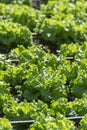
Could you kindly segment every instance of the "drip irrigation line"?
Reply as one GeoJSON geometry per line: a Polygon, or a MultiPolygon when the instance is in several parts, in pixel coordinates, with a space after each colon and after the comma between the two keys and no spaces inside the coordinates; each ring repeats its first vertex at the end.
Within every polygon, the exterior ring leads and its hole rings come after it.
{"type": "MultiPolygon", "coordinates": [[[[11,121],[9,122],[13,125],[20,125],[23,124],[21,125],[26,124],[30,124],[34,123],[34,120],[24,120],[22,121],[11,121]]],[[[79,120],[83,119],[83,116],[79,116],[77,117],[67,117],[67,120],[79,121],[79,120]]]]}
{"type": "MultiPolygon", "coordinates": [[[[8,60],[10,59],[6,60],[7,62],[18,63],[19,63],[19,60],[13,59],[15,60],[8,60]]],[[[75,58],[71,57],[67,57],[64,59],[69,60],[73,60],[75,58]]]]}
{"type": "Polygon", "coordinates": [[[8,60],[10,59],[6,60],[6,62],[10,63],[9,62],[12,64],[18,65],[19,64],[19,60],[8,60]]]}
{"type": "Polygon", "coordinates": [[[6,60],[6,61],[11,62],[18,62],[20,61],[15,59],[13,60],[8,60],[10,59],[6,60]]]}
{"type": "MultiPolygon", "coordinates": [[[[15,59],[13,60],[9,60],[9,59],[5,61],[10,62],[13,64],[19,64],[19,60],[15,59]]],[[[67,57],[64,59],[72,61],[75,59],[72,57],[67,57]]]]}
{"type": "Polygon", "coordinates": [[[1,15],[0,14],[0,19],[6,19],[6,17],[1,15]]]}
{"type": "Polygon", "coordinates": [[[64,59],[69,60],[74,60],[74,57],[67,57],[64,59]]]}
{"type": "Polygon", "coordinates": [[[8,60],[10,59],[6,60],[7,62],[18,63],[19,63],[19,60],[8,60]]]}
{"type": "Polygon", "coordinates": [[[19,124],[17,125],[24,124],[30,124],[34,123],[34,120],[27,120],[23,121],[10,121],[11,125],[16,125],[19,124]]]}
{"type": "Polygon", "coordinates": [[[74,121],[83,119],[83,116],[79,116],[77,117],[67,117],[68,120],[73,120],[74,121]]]}

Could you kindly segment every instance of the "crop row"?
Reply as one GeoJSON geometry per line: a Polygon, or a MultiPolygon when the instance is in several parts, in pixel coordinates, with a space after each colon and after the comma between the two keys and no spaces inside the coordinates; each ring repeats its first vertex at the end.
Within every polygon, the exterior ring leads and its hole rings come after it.
{"type": "Polygon", "coordinates": [[[23,129],[35,130],[75,130],[75,123],[67,119],[67,117],[72,117],[85,116],[80,122],[78,126],[79,130],[87,130],[87,67],[87,21],[87,4],[86,0],[72,1],[74,0],[53,0],[55,1],[48,0],[47,4],[41,6],[39,11],[30,6],[30,1],[28,4],[26,0],[19,1],[17,0],[10,2],[11,1],[0,0],[0,13],[1,17],[0,22],[0,51],[8,54],[9,55],[0,54],[0,117],[0,126],[1,130],[13,130],[11,129],[19,130],[23,129]],[[41,45],[34,46],[33,41],[35,40],[42,41],[43,45],[47,43],[51,45],[56,46],[57,55],[52,54],[49,49],[41,45]],[[17,126],[17,124],[13,129],[10,121],[17,121],[30,120],[34,120],[34,123],[30,125],[17,126]],[[66,60],[66,57],[72,57],[74,60],[66,60]],[[36,32],[39,36],[39,37],[31,35],[36,32]],[[12,61],[18,61],[16,62],[10,62],[12,61]]]}
{"type": "MultiPolygon", "coordinates": [[[[45,50],[40,46],[36,46],[28,47],[27,49],[22,46],[20,46],[9,53],[9,60],[5,55],[1,55],[0,64],[0,108],[1,112],[0,114],[4,117],[10,120],[35,120],[35,123],[31,125],[31,128],[36,130],[39,129],[43,130],[44,129],[48,129],[50,126],[51,128],[50,123],[54,123],[55,125],[53,127],[58,129],[58,127],[62,129],[74,129],[74,125],[68,121],[67,121],[65,117],[76,116],[83,116],[85,115],[87,111],[86,88],[86,83],[87,79],[86,74],[86,61],[85,63],[86,57],[87,43],[82,43],[84,44],[80,46],[77,44],[73,45],[73,44],[68,45],[66,44],[61,46],[60,52],[58,52],[58,56],[56,56],[52,54],[51,55],[48,49],[48,52],[43,51],[45,50]],[[68,57],[71,51],[72,52],[73,60],[74,61],[69,61],[65,59],[67,55],[68,57]],[[12,58],[13,60],[15,59],[19,61],[18,65],[12,64],[11,62],[12,58]],[[63,123],[63,119],[65,124],[66,125],[61,124],[59,127],[59,122],[63,123]],[[44,119],[48,120],[47,123],[44,119]],[[46,123],[46,126],[44,126],[44,123],[46,123]],[[74,48],[72,51],[72,47],[74,48]],[[63,49],[66,48],[65,50],[63,49]]],[[[81,123],[84,120],[82,119],[81,123]]],[[[20,128],[15,128],[18,129],[20,128]]]]}
{"type": "MultiPolygon", "coordinates": [[[[32,31],[31,32],[39,33],[40,37],[39,38],[43,40],[43,44],[44,42],[48,43],[47,42],[55,46],[56,44],[57,48],[59,48],[61,44],[65,43],[69,44],[70,43],[76,43],[82,44],[82,43],[87,41],[87,36],[86,38],[87,30],[87,22],[86,24],[87,16],[86,18],[87,10],[87,2],[84,0],[77,1],[75,2],[68,0],[69,1],[64,0],[60,1],[51,1],[49,0],[47,4],[48,5],[41,5],[40,10],[37,10],[29,6],[22,4],[8,4],[0,3],[0,15],[5,17],[5,19],[1,20],[0,19],[0,24],[6,22],[6,24],[5,26],[7,29],[1,27],[1,29],[0,29],[2,33],[0,34],[1,40],[2,41],[7,41],[4,37],[3,39],[3,35],[6,35],[6,38],[8,38],[8,44],[4,43],[5,42],[1,43],[2,45],[6,44],[10,48],[12,47],[9,42],[9,38],[10,39],[9,37],[12,37],[12,39],[10,41],[13,42],[14,42],[14,38],[16,41],[19,41],[19,38],[18,40],[14,37],[18,37],[19,36],[15,36],[15,26],[20,29],[17,30],[21,30],[20,28],[22,28],[24,27],[20,27],[19,26],[26,26],[25,28],[29,28],[27,29],[32,31]],[[10,32],[6,30],[8,29],[8,25],[10,29],[11,27],[13,37],[11,35],[11,34],[9,35],[10,32]],[[13,24],[15,25],[14,27],[13,24]],[[13,23],[15,22],[15,24],[13,23]],[[9,25],[10,23],[10,27],[9,25]],[[22,25],[19,25],[20,24],[22,25]]],[[[27,39],[26,38],[26,37],[23,33],[24,39],[27,39]]],[[[21,44],[26,44],[25,41],[27,40],[24,41],[24,43],[18,43],[21,44]]],[[[27,31],[26,30],[26,35],[28,35],[27,31]]],[[[28,38],[31,37],[29,34],[28,38]]],[[[20,32],[20,35],[22,38],[21,34],[20,32]]],[[[21,41],[21,37],[20,40],[21,41]]],[[[10,43],[12,44],[14,43],[10,43]]],[[[30,40],[29,41],[30,43],[30,40]]],[[[27,42],[28,44],[28,41],[27,42]]]]}

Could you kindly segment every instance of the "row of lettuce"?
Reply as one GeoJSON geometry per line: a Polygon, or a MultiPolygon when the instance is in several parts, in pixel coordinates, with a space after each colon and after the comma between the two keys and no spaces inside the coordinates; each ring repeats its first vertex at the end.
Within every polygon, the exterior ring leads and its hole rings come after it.
{"type": "MultiPolygon", "coordinates": [[[[78,126],[80,130],[85,130],[87,125],[87,114],[86,116],[87,110],[87,61],[87,44],[86,42],[81,45],[77,44],[72,44],[68,45],[66,44],[62,45],[60,51],[58,52],[58,56],[54,55],[55,54],[50,54],[49,50],[45,52],[43,47],[39,45],[37,46],[32,45],[31,47],[26,48],[22,46],[22,45],[15,49],[11,50],[8,57],[4,55],[0,54],[0,115],[4,117],[0,119],[2,120],[0,125],[2,129],[3,130],[9,126],[9,130],[12,129],[8,124],[8,120],[7,122],[7,126],[5,126],[3,122],[8,119],[9,121],[16,120],[33,120],[35,121],[32,125],[28,126],[24,126],[24,128],[31,130],[37,130],[54,129],[59,130],[57,129],[74,130],[75,128],[75,124],[71,121],[67,120],[66,117],[79,116],[85,116],[81,121],[79,126],[78,126]],[[67,56],[72,56],[74,61],[66,60],[67,56]],[[12,60],[17,60],[19,64],[12,63],[12,60]],[[69,55],[70,53],[71,51],[71,55],[69,55]]],[[[20,130],[21,129],[17,125],[16,129],[20,130]]],[[[23,125],[22,127],[23,130],[23,125]]]]}
{"type": "Polygon", "coordinates": [[[86,38],[87,32],[87,4],[86,0],[73,1],[71,0],[58,0],[51,1],[49,0],[47,4],[45,5],[41,5],[40,10],[37,10],[32,7],[22,4],[7,4],[0,2],[0,15],[2,16],[0,22],[0,44],[4,46],[2,47],[5,48],[5,46],[8,46],[8,52],[11,47],[15,47],[18,44],[22,44],[26,46],[31,44],[30,43],[32,38],[31,37],[32,33],[38,33],[39,35],[39,39],[42,39],[44,44],[44,42],[48,41],[49,44],[57,45],[57,48],[59,48],[61,44],[66,43],[68,43],[67,44],[72,42],[74,43],[78,42],[80,44],[87,41],[87,36],[86,38]],[[22,36],[23,38],[23,42],[21,41],[22,36]],[[1,23],[5,23],[5,28],[4,25],[1,23]],[[26,34],[24,30],[28,30],[26,32],[26,34]],[[3,35],[5,35],[4,39],[3,36],[3,35]],[[22,30],[21,28],[23,28],[23,32],[22,30]],[[19,40],[19,36],[20,34],[20,38],[19,40]],[[7,39],[8,37],[8,41],[7,43],[7,39]],[[17,34],[14,33],[17,32],[17,34]],[[31,33],[31,34],[29,33],[30,31],[31,33]],[[9,25],[9,29],[8,27],[9,25]]]}
{"type": "Polygon", "coordinates": [[[86,24],[87,17],[87,4],[86,0],[48,0],[48,3],[45,5],[41,5],[40,10],[37,10],[29,6],[31,5],[30,1],[24,0],[19,1],[17,0],[13,0],[10,4],[10,1],[2,0],[0,2],[0,51],[5,52],[9,52],[8,56],[0,54],[0,116],[4,118],[0,118],[0,130],[9,130],[14,129],[18,130],[24,129],[35,130],[75,130],[75,126],[74,122],[67,120],[66,116],[67,117],[74,116],[85,116],[80,122],[78,126],[79,130],[87,130],[87,68],[87,22],[86,24]],[[54,45],[57,45],[57,50],[60,46],[60,49],[57,54],[58,55],[50,54],[50,51],[45,48],[41,46],[33,46],[33,38],[37,38],[32,35],[34,33],[39,34],[39,40],[43,40],[43,43],[47,42],[54,45]],[[34,120],[33,124],[29,126],[25,125],[21,127],[22,126],[16,126],[13,129],[12,126],[9,122],[13,120],[34,120]],[[72,61],[66,59],[66,57],[73,57],[72,61]],[[11,61],[17,60],[17,64],[11,61]],[[62,44],[66,42],[68,44],[62,44]],[[14,48],[14,50],[10,50],[14,48]]]}

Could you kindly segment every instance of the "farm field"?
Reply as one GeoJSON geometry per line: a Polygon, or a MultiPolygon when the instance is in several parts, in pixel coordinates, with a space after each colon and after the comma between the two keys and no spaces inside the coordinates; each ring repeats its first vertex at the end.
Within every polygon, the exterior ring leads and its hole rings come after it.
{"type": "Polygon", "coordinates": [[[0,0],[0,130],[87,130],[87,0],[46,0],[41,2],[40,6],[35,8],[34,6],[33,0],[12,0],[14,1],[6,0],[0,0]]]}

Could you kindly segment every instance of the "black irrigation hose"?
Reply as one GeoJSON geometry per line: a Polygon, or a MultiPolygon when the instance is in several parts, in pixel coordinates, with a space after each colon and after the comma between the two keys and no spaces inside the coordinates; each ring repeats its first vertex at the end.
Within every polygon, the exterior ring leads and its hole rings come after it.
{"type": "Polygon", "coordinates": [[[23,124],[21,125],[26,124],[30,124],[34,123],[34,120],[27,120],[23,121],[10,121],[11,125],[20,125],[23,124]]]}
{"type": "MultiPolygon", "coordinates": [[[[20,61],[15,59],[13,60],[8,60],[6,61],[11,61],[13,63],[18,62],[20,61]]],[[[69,60],[74,60],[74,58],[72,57],[67,57],[64,59],[69,60]]]]}
{"type": "Polygon", "coordinates": [[[1,15],[0,14],[0,19],[6,19],[6,17],[1,15]]]}
{"type": "Polygon", "coordinates": [[[74,57],[67,57],[64,59],[69,60],[74,60],[74,57]]]}
{"type": "MultiPolygon", "coordinates": [[[[20,121],[10,121],[10,122],[14,129],[12,130],[17,130],[14,128],[18,127],[16,128],[24,127],[28,128],[30,125],[34,123],[34,120],[24,120],[20,121]]],[[[80,116],[76,117],[68,117],[65,119],[70,120],[74,122],[75,122],[75,126],[76,130],[78,129],[79,123],[82,118],[83,120],[83,116],[80,116]]]]}
{"type": "MultiPolygon", "coordinates": [[[[17,64],[19,64],[19,60],[13,59],[15,60],[9,60],[9,59],[5,61],[10,62],[13,64],[19,65],[17,64]]],[[[72,61],[75,59],[72,57],[67,57],[64,59],[72,61]]]]}
{"type": "MultiPolygon", "coordinates": [[[[13,125],[22,124],[30,124],[34,123],[34,120],[25,120],[21,121],[11,121],[9,122],[13,125]]],[[[80,116],[76,117],[69,117],[65,118],[68,120],[79,121],[84,118],[82,117],[84,116],[80,116]]]]}
{"type": "Polygon", "coordinates": [[[6,60],[7,62],[11,62],[13,64],[19,64],[19,60],[6,60]]]}
{"type": "Polygon", "coordinates": [[[10,121],[11,125],[13,126],[13,130],[17,130],[15,129],[19,130],[18,129],[20,130],[20,128],[24,127],[22,128],[24,129],[28,129],[30,125],[34,123],[34,120],[24,120],[20,121],[10,121]]]}
{"type": "Polygon", "coordinates": [[[74,121],[83,119],[83,116],[79,116],[77,117],[67,117],[68,120],[73,120],[74,121]]]}

